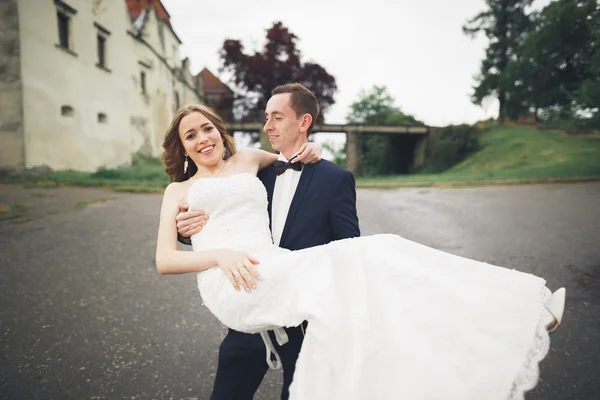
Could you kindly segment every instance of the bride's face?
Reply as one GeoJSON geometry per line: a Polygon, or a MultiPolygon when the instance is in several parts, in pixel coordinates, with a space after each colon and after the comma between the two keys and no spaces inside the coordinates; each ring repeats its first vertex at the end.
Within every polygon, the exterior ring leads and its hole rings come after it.
{"type": "Polygon", "coordinates": [[[212,167],[218,164],[223,156],[224,147],[220,132],[216,128],[209,119],[199,112],[194,112],[184,116],[179,125],[179,134],[181,142],[184,148],[184,154],[190,157],[193,162],[198,166],[212,167]]]}

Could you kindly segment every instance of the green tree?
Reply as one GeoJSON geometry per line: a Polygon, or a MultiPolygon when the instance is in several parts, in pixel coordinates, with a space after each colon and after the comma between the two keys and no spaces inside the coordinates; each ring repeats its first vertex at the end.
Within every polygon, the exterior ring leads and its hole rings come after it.
{"type": "Polygon", "coordinates": [[[598,7],[597,0],[559,0],[551,3],[542,10],[537,19],[535,28],[527,37],[522,46],[520,58],[509,65],[507,77],[507,86],[512,85],[511,92],[517,93],[521,103],[521,109],[528,109],[536,113],[536,118],[550,121],[574,119],[579,118],[582,110],[598,106],[598,72],[599,68],[598,49],[598,7]]]}
{"type": "MultiPolygon", "coordinates": [[[[579,88],[575,93],[575,98],[578,105],[589,117],[587,125],[594,129],[600,130],[600,7],[597,1],[593,1],[595,6],[586,19],[586,24],[590,32],[589,40],[582,56],[583,62],[588,68],[588,75],[582,82],[579,88]]],[[[590,5],[588,10],[594,6],[590,5]]]]}
{"type": "Polygon", "coordinates": [[[345,148],[343,147],[336,146],[334,142],[330,141],[326,141],[328,142],[321,143],[323,149],[329,151],[333,156],[330,161],[342,167],[345,167],[346,161],[346,155],[345,148]]]}
{"type": "Polygon", "coordinates": [[[480,105],[483,99],[489,96],[497,96],[499,103],[499,122],[504,124],[510,92],[509,80],[505,77],[506,71],[510,61],[518,59],[518,52],[521,44],[532,26],[532,18],[525,10],[534,0],[486,0],[487,10],[481,12],[467,22],[463,27],[463,32],[473,38],[477,33],[483,32],[489,40],[485,58],[482,63],[472,97],[473,102],[480,105]]]}
{"type": "MultiPolygon", "coordinates": [[[[412,163],[414,141],[418,138],[407,135],[387,135],[383,134],[373,135],[367,132],[362,135],[363,159],[363,167],[366,176],[405,173],[412,163]]],[[[349,113],[347,117],[348,122],[353,124],[384,125],[394,126],[403,125],[423,125],[423,122],[416,120],[413,116],[406,114],[400,109],[394,106],[394,100],[384,86],[375,86],[369,90],[359,93],[359,99],[351,104],[349,113]]]]}

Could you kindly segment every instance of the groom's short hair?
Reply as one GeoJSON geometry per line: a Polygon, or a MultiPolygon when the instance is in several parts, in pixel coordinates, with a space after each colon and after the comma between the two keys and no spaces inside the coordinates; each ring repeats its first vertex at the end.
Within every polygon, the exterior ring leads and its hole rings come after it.
{"type": "Polygon", "coordinates": [[[309,136],[314,126],[320,111],[317,99],[313,92],[312,92],[304,86],[298,83],[291,83],[278,86],[272,90],[271,95],[273,96],[279,94],[290,93],[290,107],[296,112],[297,118],[305,114],[310,114],[312,118],[312,122],[308,129],[307,133],[309,136]]]}

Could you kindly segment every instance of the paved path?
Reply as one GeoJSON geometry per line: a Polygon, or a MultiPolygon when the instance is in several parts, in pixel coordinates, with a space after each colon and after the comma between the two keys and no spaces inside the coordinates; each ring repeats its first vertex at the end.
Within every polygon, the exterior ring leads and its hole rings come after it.
{"type": "MultiPolygon", "coordinates": [[[[0,222],[0,399],[208,399],[214,376],[218,346],[224,333],[223,327],[202,307],[193,276],[158,276],[153,261],[160,196],[115,193],[98,189],[71,188],[51,189],[27,189],[14,185],[0,185],[0,203],[26,204],[30,215],[24,219],[0,222]]],[[[413,189],[383,191],[359,190],[359,212],[363,234],[390,232],[459,255],[543,275],[552,289],[565,284],[569,298],[564,327],[552,339],[552,351],[541,365],[542,381],[526,399],[595,399],[600,392],[596,371],[600,356],[600,183],[566,185],[480,188],[455,190],[413,189]]],[[[270,372],[255,399],[278,399],[280,374],[270,372]]]]}

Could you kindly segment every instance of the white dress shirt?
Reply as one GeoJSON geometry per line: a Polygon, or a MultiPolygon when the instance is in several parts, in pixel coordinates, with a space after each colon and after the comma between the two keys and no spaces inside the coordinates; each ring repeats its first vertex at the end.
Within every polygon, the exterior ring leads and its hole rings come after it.
{"type": "MultiPolygon", "coordinates": [[[[272,236],[275,245],[279,246],[281,238],[288,214],[290,206],[300,179],[302,171],[297,171],[292,169],[288,169],[282,174],[277,176],[274,187],[273,202],[271,209],[272,217],[272,236]]],[[[281,154],[279,154],[279,160],[286,162],[289,161],[281,154]]]]}

